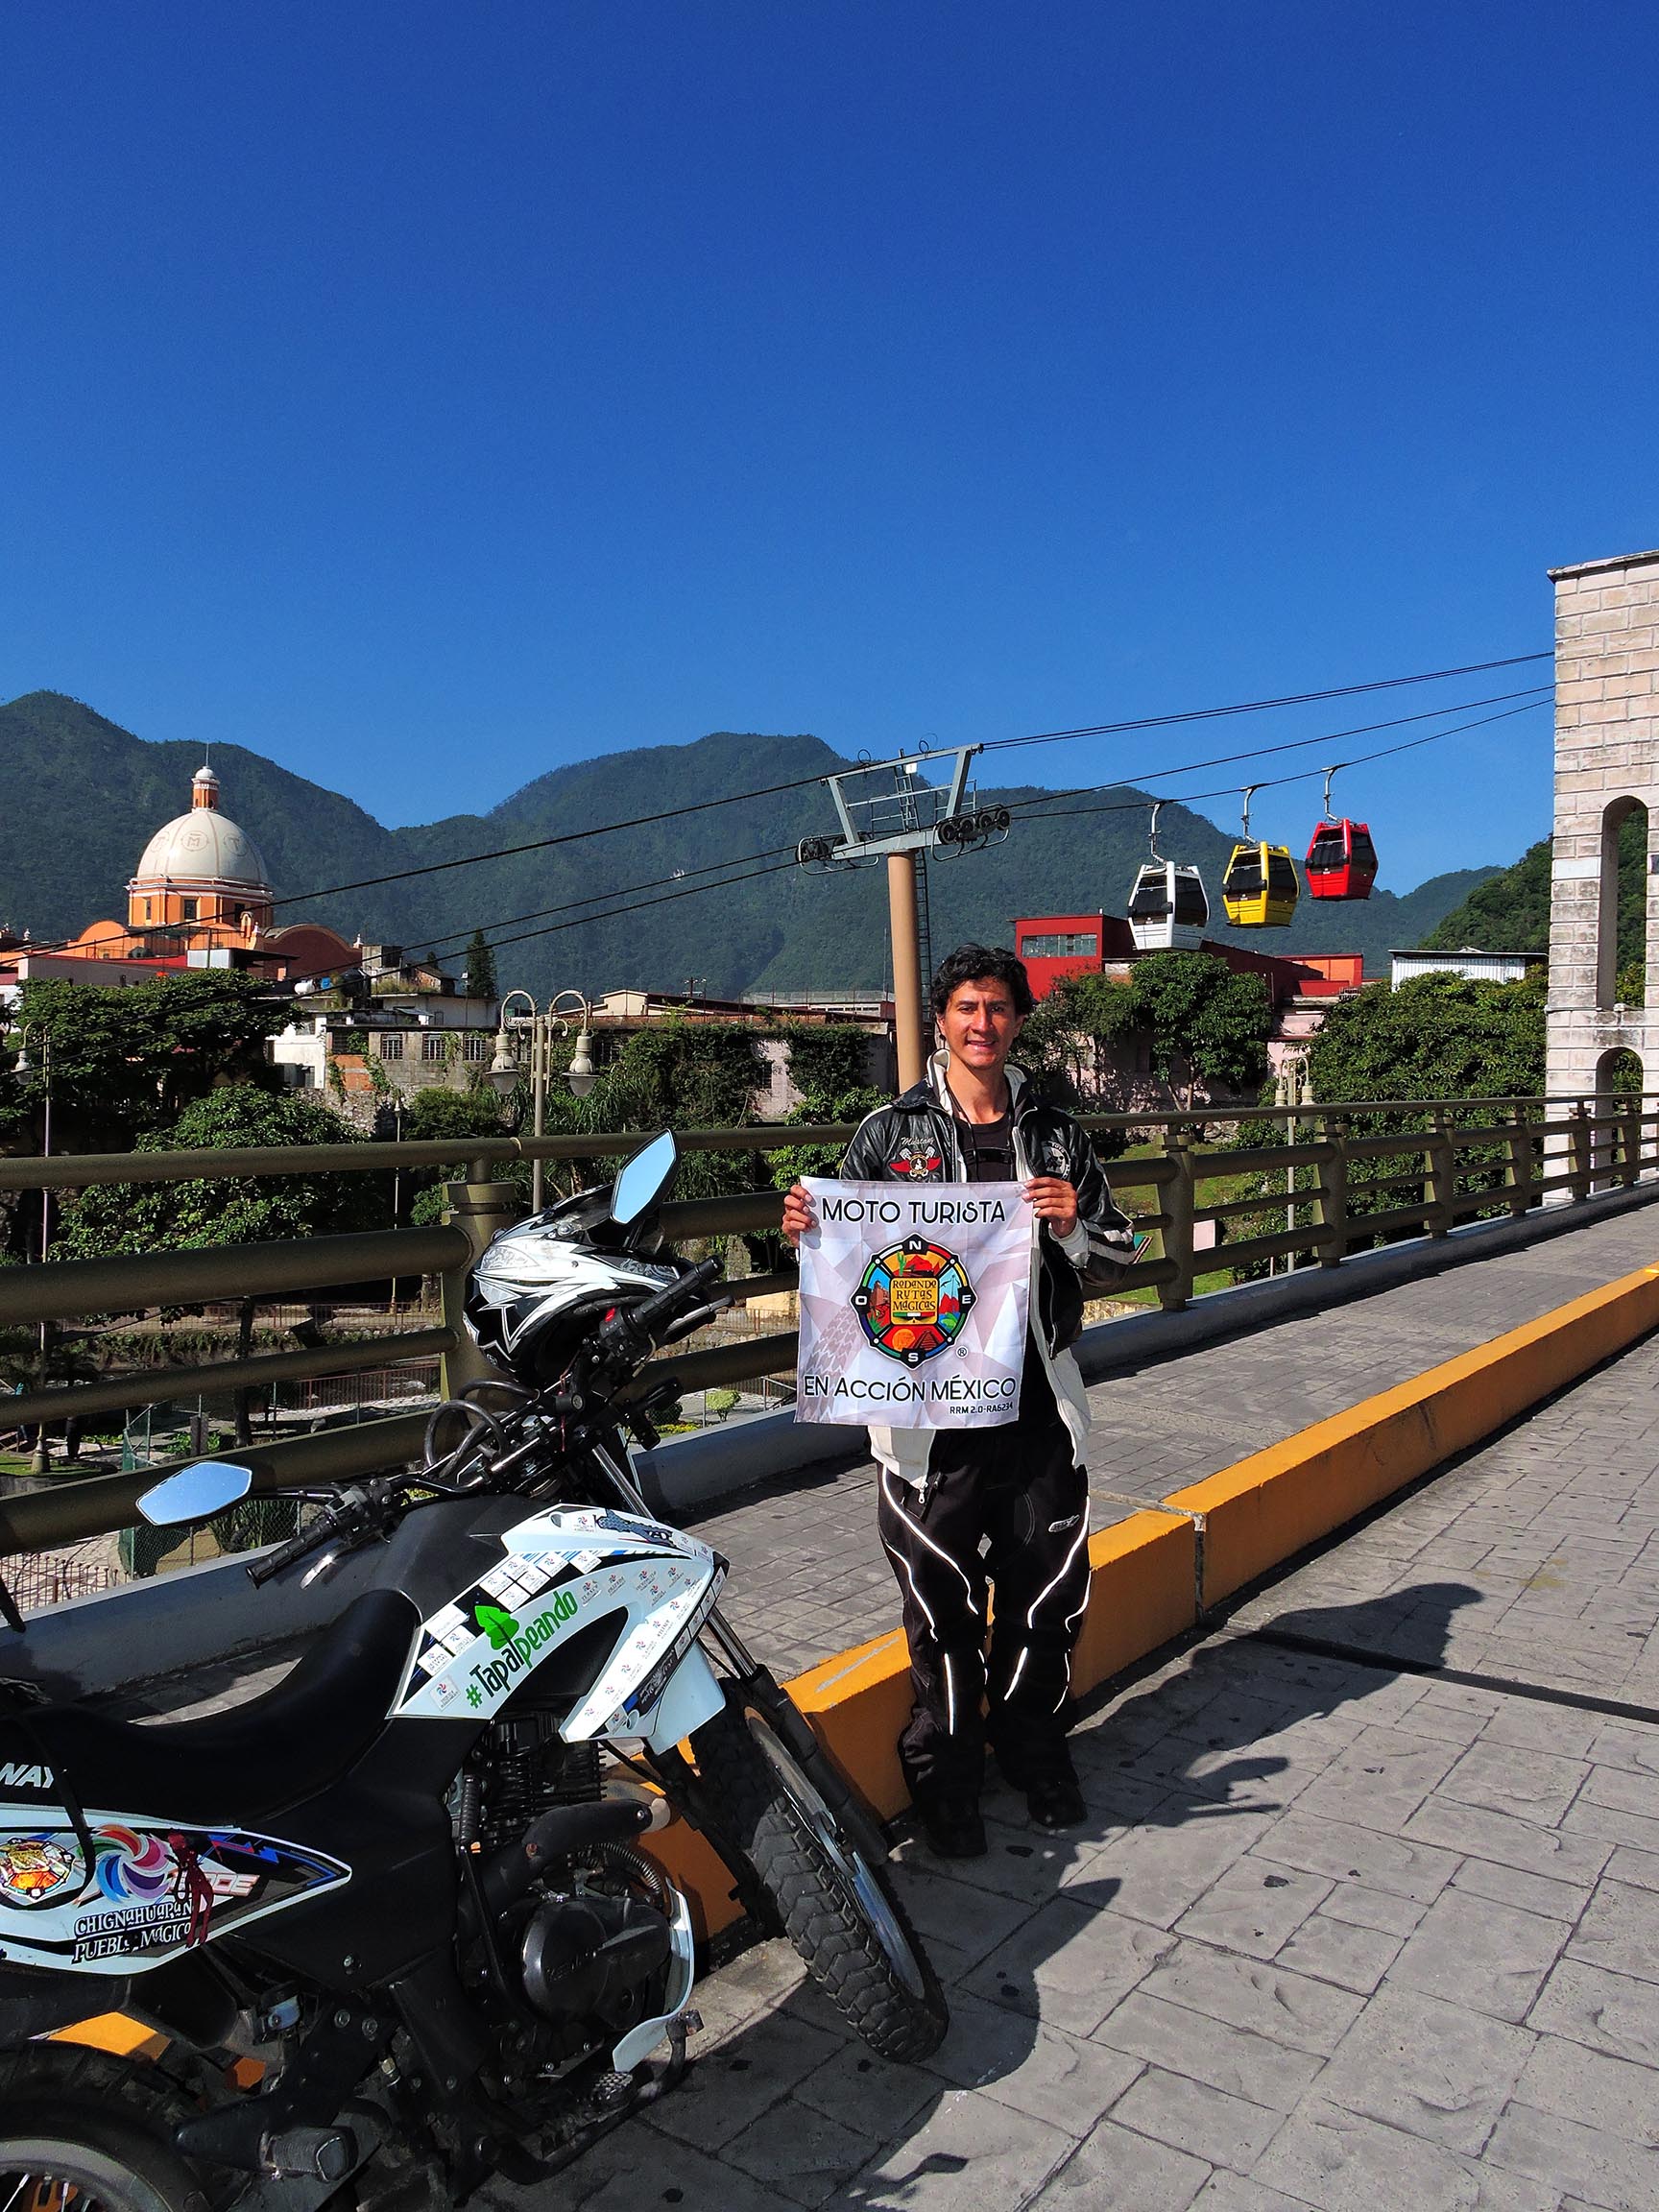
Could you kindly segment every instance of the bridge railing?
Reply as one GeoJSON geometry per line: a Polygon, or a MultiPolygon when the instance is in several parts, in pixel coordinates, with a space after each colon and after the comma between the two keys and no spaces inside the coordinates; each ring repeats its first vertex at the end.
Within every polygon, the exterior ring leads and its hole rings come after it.
{"type": "MultiPolygon", "coordinates": [[[[1497,1097],[1452,1101],[1391,1099],[1320,1108],[1234,1108],[1080,1118],[1101,1147],[1109,1186],[1151,1243],[1114,1292],[1181,1309],[1209,1282],[1299,1262],[1334,1268],[1354,1253],[1405,1235],[1445,1236],[1462,1221],[1587,1198],[1659,1169],[1659,1113],[1634,1100],[1497,1097]]],[[[647,1141],[639,1132],[586,1135],[0,1159],[0,1194],[144,1182],[188,1182],[444,1166],[467,1156],[466,1179],[448,1185],[443,1225],[108,1258],[58,1260],[0,1270],[0,1327],[16,1328],[221,1300],[291,1300],[299,1293],[425,1276],[438,1286],[437,1314],[425,1325],[342,1342],[203,1363],[136,1368],[72,1384],[42,1383],[0,1402],[0,1422],[25,1429],[207,1394],[238,1393],[440,1356],[445,1392],[489,1371],[463,1327],[462,1305],[469,1270],[493,1233],[518,1216],[514,1186],[491,1170],[517,1161],[612,1162],[647,1141]]],[[[413,1411],[225,1452],[252,1470],[255,1494],[288,1491],[400,1464],[420,1452],[426,1415],[413,1411]]],[[[45,1550],[132,1526],[136,1495],[176,1460],[131,1473],[64,1477],[0,1501],[0,1554],[45,1550]]],[[[798,1349],[792,1329],[676,1351],[672,1368],[687,1392],[789,1374],[798,1349]]],[[[778,1231],[782,1193],[772,1190],[668,1203],[662,1227],[679,1243],[778,1231]]],[[[757,1155],[845,1142],[849,1126],[777,1124],[677,1133],[683,1150],[757,1155]]],[[[733,1282],[739,1306],[795,1286],[793,1267],[733,1282]]]]}

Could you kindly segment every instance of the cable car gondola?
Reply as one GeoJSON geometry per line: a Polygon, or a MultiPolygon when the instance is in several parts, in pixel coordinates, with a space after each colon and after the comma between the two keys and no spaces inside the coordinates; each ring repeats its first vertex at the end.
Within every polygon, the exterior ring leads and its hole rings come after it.
{"type": "Polygon", "coordinates": [[[1337,768],[1326,770],[1322,814],[1309,847],[1305,864],[1309,894],[1315,899],[1357,901],[1369,898],[1378,870],[1376,852],[1366,824],[1331,815],[1331,781],[1337,768]]]}
{"type": "Polygon", "coordinates": [[[1241,838],[1233,848],[1222,884],[1222,899],[1228,921],[1236,926],[1284,926],[1292,920],[1300,890],[1293,860],[1287,848],[1249,838],[1250,800],[1258,785],[1244,790],[1241,838]]]}
{"type": "Polygon", "coordinates": [[[1209,919],[1209,903],[1198,867],[1164,859],[1158,853],[1156,843],[1158,820],[1163,801],[1153,804],[1149,839],[1150,859],[1140,867],[1128,899],[1127,915],[1136,950],[1142,951],[1199,947],[1209,919]]]}

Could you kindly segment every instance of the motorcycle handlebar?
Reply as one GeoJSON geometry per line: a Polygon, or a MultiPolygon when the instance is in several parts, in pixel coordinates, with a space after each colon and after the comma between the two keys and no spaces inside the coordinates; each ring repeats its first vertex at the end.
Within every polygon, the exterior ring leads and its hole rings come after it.
{"type": "Polygon", "coordinates": [[[335,1532],[332,1520],[324,1520],[285,1541],[261,1558],[247,1563],[246,1572],[254,1586],[261,1586],[304,1556],[335,1532]]]}
{"type": "Polygon", "coordinates": [[[711,1259],[697,1265],[658,1293],[626,1310],[618,1309],[601,1325],[595,1335],[602,1352],[628,1361],[637,1360],[642,1348],[658,1342],[660,1328],[683,1308],[701,1303],[704,1290],[721,1274],[721,1262],[711,1259]]]}
{"type": "Polygon", "coordinates": [[[721,1262],[710,1259],[695,1266],[686,1274],[630,1311],[629,1318],[633,1325],[646,1334],[654,1336],[659,1323],[667,1320],[682,1307],[700,1302],[705,1288],[722,1274],[721,1262]]]}

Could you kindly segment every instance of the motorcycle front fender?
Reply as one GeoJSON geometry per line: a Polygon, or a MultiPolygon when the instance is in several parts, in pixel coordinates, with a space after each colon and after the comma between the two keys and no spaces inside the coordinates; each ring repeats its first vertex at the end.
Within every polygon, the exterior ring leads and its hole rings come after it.
{"type": "Polygon", "coordinates": [[[725,1702],[723,1690],[700,1647],[693,1643],[673,1673],[652,1716],[652,1723],[645,1740],[653,1752],[664,1756],[723,1709],[725,1702]]]}

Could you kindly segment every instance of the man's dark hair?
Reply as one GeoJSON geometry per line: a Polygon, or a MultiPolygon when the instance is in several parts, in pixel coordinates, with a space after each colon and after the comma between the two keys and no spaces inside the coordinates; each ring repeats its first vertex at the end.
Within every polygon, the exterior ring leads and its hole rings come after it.
{"type": "Polygon", "coordinates": [[[931,1007],[935,1019],[944,1013],[954,991],[966,983],[995,979],[1007,989],[1020,1017],[1031,1014],[1035,1001],[1024,964],[1008,950],[971,944],[958,947],[943,962],[931,979],[931,1007]]]}

